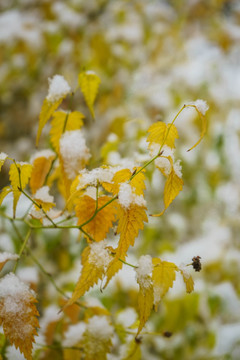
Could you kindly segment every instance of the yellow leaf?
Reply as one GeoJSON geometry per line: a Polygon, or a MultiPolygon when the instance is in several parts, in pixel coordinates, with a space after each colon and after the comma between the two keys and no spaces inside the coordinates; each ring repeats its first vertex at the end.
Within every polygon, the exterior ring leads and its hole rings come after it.
{"type": "Polygon", "coordinates": [[[173,263],[165,261],[161,261],[161,260],[157,258],[153,258],[152,260],[153,266],[152,277],[154,292],[154,305],[156,310],[158,304],[162,298],[168,291],[173,285],[174,280],[175,282],[176,277],[176,273],[175,273],[178,269],[176,265],[173,263]]]}
{"type": "Polygon", "coordinates": [[[53,155],[54,156],[46,157],[38,157],[34,160],[33,164],[33,168],[30,180],[30,188],[33,195],[36,191],[44,185],[44,182],[48,173],[51,168],[52,162],[55,156],[53,155]]]}
{"type": "MultiPolygon", "coordinates": [[[[105,239],[106,235],[111,227],[115,219],[116,209],[115,204],[112,202],[101,210],[89,223],[83,226],[83,230],[85,230],[88,234],[92,236],[95,241],[100,241],[105,239]]],[[[96,200],[86,195],[84,195],[77,200],[75,209],[78,220],[78,226],[84,223],[90,219],[94,215],[96,207],[96,200]]],[[[112,198],[108,196],[102,196],[98,198],[98,208],[100,208],[106,204],[112,198]]]]}
{"type": "Polygon", "coordinates": [[[29,287],[24,283],[22,283],[12,272],[3,277],[0,281],[0,323],[3,327],[4,333],[9,342],[21,351],[27,360],[32,360],[32,346],[34,341],[34,337],[37,333],[36,329],[39,327],[37,316],[39,315],[35,304],[37,301],[29,287]]]}
{"type": "Polygon", "coordinates": [[[182,189],[183,187],[183,182],[182,178],[178,177],[173,168],[167,179],[165,184],[164,191],[164,201],[165,209],[167,208],[176,197],[182,189]]]}
{"type": "Polygon", "coordinates": [[[98,263],[94,263],[91,261],[89,261],[89,257],[91,253],[91,246],[87,246],[82,253],[82,268],[81,273],[73,293],[71,299],[70,298],[64,307],[64,308],[72,304],[76,301],[88,291],[93,285],[98,283],[98,281],[103,279],[105,273],[104,268],[104,266],[99,266],[99,264],[98,263]]]}
{"type": "Polygon", "coordinates": [[[53,147],[58,154],[59,150],[59,141],[61,137],[62,134],[66,131],[71,131],[80,129],[83,125],[83,121],[84,115],[78,111],[67,113],[63,111],[58,111],[53,113],[53,118],[51,124],[50,136],[51,142],[53,147]]]}
{"type": "Polygon", "coordinates": [[[2,152],[0,154],[0,172],[1,170],[1,169],[4,163],[7,158],[7,154],[6,154],[2,152]]]}
{"type": "Polygon", "coordinates": [[[149,317],[151,313],[153,306],[154,297],[153,294],[153,286],[149,285],[147,288],[140,286],[138,297],[139,317],[140,321],[138,329],[137,336],[141,331],[142,329],[149,317]]]}
{"type": "Polygon", "coordinates": [[[13,189],[9,186],[4,187],[1,191],[0,196],[0,207],[4,199],[12,190],[13,189]]]}
{"type": "Polygon", "coordinates": [[[171,148],[175,148],[175,143],[174,145],[175,139],[179,138],[177,129],[174,124],[166,124],[162,122],[158,122],[152,125],[151,125],[149,129],[148,130],[149,134],[147,140],[149,143],[149,147],[150,147],[152,143],[156,143],[160,145],[159,147],[165,145],[169,146],[171,148]]]}
{"type": "Polygon", "coordinates": [[[120,238],[114,259],[112,261],[109,265],[106,275],[107,279],[105,286],[106,287],[112,277],[121,269],[123,264],[119,261],[119,257],[121,260],[125,260],[128,249],[130,245],[133,247],[136,236],[137,237],[140,229],[141,231],[144,227],[144,222],[147,222],[148,220],[144,207],[139,206],[135,204],[132,204],[129,209],[125,209],[120,206],[118,208],[118,212],[117,216],[119,219],[119,221],[117,229],[117,233],[120,234],[120,238]]]}
{"type": "Polygon", "coordinates": [[[184,282],[186,286],[186,291],[187,293],[191,293],[194,289],[194,282],[191,276],[191,275],[180,269],[178,270],[181,272],[184,282]]]}
{"type": "MultiPolygon", "coordinates": [[[[118,194],[119,190],[120,184],[126,182],[131,179],[132,173],[129,169],[122,169],[115,174],[112,180],[112,184],[103,184],[104,188],[108,191],[113,193],[114,195],[118,194]]],[[[146,188],[145,183],[145,173],[144,175],[145,170],[143,170],[134,177],[133,178],[130,182],[133,192],[137,195],[143,195],[146,188]]],[[[135,170],[136,172],[141,168],[136,168],[135,170]]]]}
{"type": "Polygon", "coordinates": [[[24,190],[24,189],[28,183],[32,170],[32,166],[31,164],[23,163],[14,163],[10,165],[9,176],[10,180],[13,190],[13,198],[14,196],[13,205],[13,209],[14,217],[16,216],[15,215],[17,203],[22,192],[18,189],[24,190]]]}
{"type": "Polygon", "coordinates": [[[49,102],[46,98],[44,101],[41,110],[39,118],[39,125],[36,140],[36,146],[38,146],[38,144],[42,131],[47,122],[51,117],[53,113],[59,106],[62,102],[63,98],[60,99],[54,102],[49,102]]]}
{"type": "Polygon", "coordinates": [[[93,118],[95,118],[95,116],[93,106],[96,97],[100,82],[100,78],[93,72],[89,71],[85,72],[83,72],[79,74],[78,79],[79,85],[84,96],[85,100],[93,118]]]}

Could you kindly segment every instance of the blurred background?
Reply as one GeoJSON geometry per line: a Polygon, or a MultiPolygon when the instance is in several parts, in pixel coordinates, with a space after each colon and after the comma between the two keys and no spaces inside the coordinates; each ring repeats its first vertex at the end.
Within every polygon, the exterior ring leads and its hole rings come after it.
{"type": "MultiPolygon", "coordinates": [[[[153,336],[145,337],[142,345],[143,359],[200,359],[240,359],[240,347],[240,179],[240,2],[236,0],[131,0],[71,0],[65,1],[43,0],[0,0],[0,150],[19,161],[27,161],[35,151],[35,140],[40,109],[48,90],[48,78],[58,74],[62,74],[74,90],[77,85],[77,76],[81,70],[92,70],[102,79],[95,106],[96,122],[92,120],[79,91],[74,97],[72,108],[83,112],[85,116],[86,139],[92,154],[90,167],[106,164],[126,163],[143,158],[146,153],[146,131],[153,122],[160,120],[170,122],[183,104],[200,99],[206,100],[209,105],[207,134],[199,146],[191,152],[186,151],[198,139],[201,129],[199,120],[193,110],[186,109],[176,122],[180,137],[177,143],[177,158],[182,159],[184,189],[162,218],[150,218],[149,222],[129,256],[133,264],[143,253],[182,264],[190,263],[193,256],[202,256],[203,270],[199,273],[192,272],[195,282],[195,292],[189,296],[185,294],[180,278],[164,300],[157,314],[153,315],[148,324],[149,329],[156,332],[172,331],[172,338],[153,336]]],[[[107,291],[100,295],[98,289],[92,292],[114,315],[133,310],[137,294],[137,287],[124,271],[112,283],[107,291]]],[[[43,250],[47,250],[45,262],[50,264],[58,248],[58,264],[51,265],[54,272],[70,272],[79,260],[74,233],[70,253],[66,254],[69,244],[56,232],[53,239],[51,234],[44,234],[43,250]]],[[[159,171],[152,167],[147,173],[147,197],[149,213],[159,212],[162,208],[162,193],[164,182],[159,171]]],[[[4,165],[0,180],[0,188],[8,184],[8,168],[4,165]]],[[[0,234],[0,249],[6,251],[7,235],[3,230],[0,234]]],[[[43,134],[39,148],[49,147],[49,138],[43,134]]],[[[118,359],[117,355],[111,355],[110,359],[118,359]]]]}

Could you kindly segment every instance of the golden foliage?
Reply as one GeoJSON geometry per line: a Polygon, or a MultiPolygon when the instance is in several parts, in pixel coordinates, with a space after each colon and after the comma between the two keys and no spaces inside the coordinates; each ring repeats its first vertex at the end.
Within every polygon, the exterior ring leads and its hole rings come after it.
{"type": "Polygon", "coordinates": [[[178,176],[175,172],[173,168],[167,179],[165,184],[164,191],[164,201],[165,209],[167,208],[176,197],[182,189],[183,187],[183,182],[182,178],[178,177],[178,176]]]}
{"type": "Polygon", "coordinates": [[[61,104],[64,97],[54,102],[49,102],[46,98],[44,101],[41,110],[39,118],[39,125],[36,140],[36,146],[38,146],[39,141],[42,131],[48,120],[49,120],[53,113],[59,106],[61,104]]]}
{"type": "Polygon", "coordinates": [[[33,164],[33,168],[30,180],[30,188],[33,195],[36,191],[44,185],[44,182],[48,173],[51,168],[52,162],[55,156],[51,156],[47,158],[45,157],[39,157],[34,160],[33,164]]]}
{"type": "MultiPolygon", "coordinates": [[[[98,213],[96,215],[90,222],[83,226],[83,230],[85,230],[95,241],[99,241],[103,240],[111,227],[115,219],[116,207],[114,203],[110,203],[105,207],[98,213]]],[[[84,224],[87,221],[95,214],[96,206],[96,200],[95,200],[87,195],[83,195],[76,202],[76,208],[75,206],[76,215],[78,218],[78,225],[84,224]]],[[[98,198],[98,208],[100,208],[106,204],[112,198],[108,196],[102,196],[98,198]]]]}
{"type": "Polygon", "coordinates": [[[119,220],[117,229],[117,233],[120,234],[120,237],[117,249],[116,250],[115,257],[109,265],[106,275],[107,279],[105,286],[106,287],[111,278],[122,268],[122,262],[119,261],[119,257],[121,260],[125,260],[126,254],[130,245],[133,246],[136,237],[138,236],[139,230],[142,230],[144,226],[144,222],[147,222],[148,220],[145,210],[145,208],[135,204],[132,204],[129,209],[125,209],[120,206],[118,208],[118,212],[117,216],[119,220]]]}
{"type": "Polygon", "coordinates": [[[157,258],[153,258],[152,260],[153,266],[152,278],[153,282],[154,291],[156,295],[154,301],[154,305],[156,309],[158,307],[157,306],[161,299],[168,291],[173,285],[174,280],[175,281],[176,277],[176,273],[175,273],[178,269],[176,265],[173,263],[165,261],[161,261],[163,260],[157,258]]]}
{"type": "Polygon", "coordinates": [[[95,118],[95,116],[93,106],[98,90],[100,82],[100,78],[93,72],[87,71],[88,72],[83,72],[79,74],[78,78],[78,82],[82,92],[84,96],[84,98],[93,118],[95,118]]]}
{"type": "MultiPolygon", "coordinates": [[[[131,171],[128,169],[123,169],[116,172],[116,173],[113,178],[112,181],[113,184],[103,184],[105,189],[108,191],[112,192],[114,195],[118,194],[120,185],[122,183],[129,181],[132,175],[131,171]]],[[[132,188],[134,193],[137,195],[143,195],[146,188],[145,183],[145,173],[144,175],[145,170],[143,170],[135,176],[134,176],[130,182],[132,188]]],[[[137,171],[141,168],[136,168],[135,171],[137,171]]]]}
{"type": "Polygon", "coordinates": [[[103,279],[104,273],[104,268],[100,268],[94,264],[88,261],[91,250],[90,246],[87,246],[84,250],[82,254],[82,270],[79,278],[71,298],[66,304],[64,308],[72,304],[82,296],[84,295],[86,291],[88,291],[95,283],[96,285],[98,281],[103,279]]]}
{"type": "Polygon", "coordinates": [[[24,189],[28,183],[32,170],[32,166],[31,164],[23,163],[14,163],[10,165],[9,176],[13,191],[13,195],[14,199],[13,204],[13,208],[14,218],[15,216],[16,208],[21,192],[20,190],[24,190],[24,189]]]}
{"type": "Polygon", "coordinates": [[[138,329],[137,334],[138,335],[142,329],[149,317],[151,313],[153,306],[154,297],[153,294],[153,287],[151,283],[147,288],[140,286],[139,294],[138,297],[139,317],[140,322],[139,325],[138,329]]]}
{"type": "Polygon", "coordinates": [[[58,111],[53,113],[53,118],[51,122],[50,138],[52,145],[54,149],[58,154],[59,150],[59,141],[61,137],[62,134],[66,131],[71,131],[80,129],[83,125],[83,121],[84,115],[78,111],[67,113],[63,111],[58,111]]]}
{"type": "Polygon", "coordinates": [[[152,125],[151,125],[149,129],[148,130],[149,134],[147,140],[149,143],[149,147],[150,147],[152,143],[156,143],[160,145],[161,146],[166,145],[170,147],[171,148],[175,148],[175,141],[179,136],[178,137],[178,132],[176,126],[173,124],[166,124],[162,122],[158,122],[152,125]]]}
{"type": "MultiPolygon", "coordinates": [[[[38,312],[35,305],[37,301],[30,290],[22,296],[13,295],[5,296],[0,296],[0,323],[3,327],[4,333],[9,342],[21,351],[24,355],[27,360],[31,360],[32,358],[31,351],[32,353],[32,345],[34,341],[34,337],[37,333],[36,329],[39,327],[37,316],[39,316],[38,312]]],[[[16,275],[10,274],[11,275],[15,277],[16,275]]]]}

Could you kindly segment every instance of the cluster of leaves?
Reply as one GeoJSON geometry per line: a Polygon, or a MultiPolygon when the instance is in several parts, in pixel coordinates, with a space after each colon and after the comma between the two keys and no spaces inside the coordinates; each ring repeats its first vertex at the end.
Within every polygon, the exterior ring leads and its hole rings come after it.
{"type": "MultiPolygon", "coordinates": [[[[147,205],[144,196],[145,188],[145,169],[154,162],[165,178],[164,197],[164,209],[158,214],[150,216],[161,216],[184,187],[179,163],[174,162],[173,153],[178,132],[174,123],[180,113],[187,107],[194,107],[202,121],[202,132],[199,140],[190,150],[196,146],[204,136],[206,129],[204,102],[198,102],[183,106],[170,124],[166,124],[160,121],[150,126],[147,139],[149,145],[150,159],[141,166],[137,166],[131,169],[123,167],[114,167],[103,165],[91,170],[85,169],[90,155],[83,140],[82,152],[77,159],[72,159],[65,147],[62,145],[66,135],[79,135],[84,123],[84,115],[78,111],[66,112],[58,109],[66,96],[74,96],[71,90],[64,81],[62,93],[58,88],[54,96],[48,95],[44,101],[40,115],[39,126],[37,134],[37,146],[45,124],[51,119],[50,138],[52,149],[39,151],[32,159],[31,163],[18,162],[1,152],[0,162],[1,167],[6,160],[12,161],[9,172],[10,185],[3,188],[0,195],[0,204],[9,193],[13,193],[13,216],[10,220],[14,222],[18,202],[21,195],[26,196],[33,206],[29,212],[30,220],[22,219],[27,225],[29,231],[23,241],[17,260],[19,261],[25,250],[31,257],[31,250],[28,241],[32,231],[37,228],[53,228],[66,229],[77,228],[86,239],[86,245],[81,254],[82,270],[72,295],[65,303],[63,307],[64,312],[73,307],[90,288],[101,280],[105,288],[113,277],[125,264],[135,269],[139,286],[138,304],[139,318],[137,325],[136,339],[149,317],[153,307],[157,307],[162,298],[173,285],[178,271],[182,274],[187,293],[192,293],[194,286],[192,277],[182,268],[171,262],[163,261],[159,258],[141,257],[137,266],[126,262],[127,253],[130,246],[134,246],[136,238],[148,220],[147,205]],[[60,211],[52,211],[55,205],[53,197],[48,194],[56,185],[65,203],[60,211]],[[112,228],[119,237],[116,247],[109,246],[106,239],[112,228]],[[71,224],[63,225],[71,218],[71,224]]],[[[10,295],[0,295],[0,318],[6,338],[19,349],[27,359],[32,359],[31,353],[33,338],[39,325],[37,319],[36,299],[30,290],[25,289],[25,295],[21,300],[16,292],[15,302],[20,310],[15,312],[6,306],[10,295]],[[29,330],[21,333],[21,341],[18,329],[25,327],[29,330]],[[15,321],[18,325],[13,331],[15,321]]],[[[111,347],[112,327],[109,314],[100,312],[100,320],[106,323],[106,329],[99,332],[99,338],[93,330],[100,323],[93,316],[86,320],[87,324],[82,339],[78,344],[86,359],[105,359],[111,347]]],[[[78,82],[93,120],[95,116],[93,106],[97,95],[100,79],[94,72],[88,71],[79,73],[78,82]]],[[[3,276],[2,282],[9,276],[16,278],[13,273],[3,276]]],[[[9,259],[5,256],[2,265],[9,259]]],[[[66,359],[71,355],[67,354],[66,359]]]]}

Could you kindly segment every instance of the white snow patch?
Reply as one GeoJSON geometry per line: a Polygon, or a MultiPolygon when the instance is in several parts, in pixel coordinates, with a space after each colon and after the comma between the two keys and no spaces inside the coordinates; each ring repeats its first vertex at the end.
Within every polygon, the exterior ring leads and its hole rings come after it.
{"type": "Polygon", "coordinates": [[[93,316],[93,317],[89,319],[87,326],[87,331],[90,336],[98,340],[99,341],[107,341],[112,337],[113,333],[113,329],[112,325],[110,325],[108,318],[105,316],[93,316]]]}
{"type": "Polygon", "coordinates": [[[88,259],[88,262],[92,264],[100,270],[104,270],[107,269],[108,266],[112,259],[113,259],[109,253],[109,250],[106,248],[107,244],[106,240],[99,242],[95,242],[89,245],[91,249],[88,259]]]}
{"type": "Polygon", "coordinates": [[[54,197],[50,195],[49,194],[49,186],[44,186],[42,187],[36,191],[35,195],[34,196],[35,199],[38,200],[42,201],[46,203],[53,203],[54,201],[54,197]]]}
{"type": "Polygon", "coordinates": [[[33,163],[37,158],[39,158],[43,157],[47,159],[53,157],[53,159],[56,155],[53,151],[49,149],[44,149],[46,150],[42,150],[37,152],[31,157],[30,161],[33,165],[33,163]]]}
{"type": "Polygon", "coordinates": [[[141,287],[148,288],[152,283],[151,276],[153,268],[152,261],[152,257],[149,255],[144,255],[140,257],[137,268],[135,268],[136,275],[136,279],[138,283],[141,287]]]}
{"type": "Polygon", "coordinates": [[[0,263],[7,262],[5,261],[12,260],[17,260],[19,257],[20,256],[16,254],[12,254],[7,252],[2,252],[4,253],[0,253],[0,263]]]}
{"type": "Polygon", "coordinates": [[[194,105],[197,109],[202,115],[205,115],[207,111],[209,108],[209,107],[206,101],[199,99],[194,102],[189,105],[194,105]]]}
{"type": "Polygon", "coordinates": [[[120,183],[118,197],[119,204],[124,208],[127,209],[129,208],[131,204],[135,204],[139,206],[145,207],[146,206],[146,202],[142,195],[137,195],[133,192],[133,188],[132,187],[129,183],[125,182],[124,183],[120,183]]]}
{"type": "Polygon", "coordinates": [[[72,91],[69,85],[62,75],[54,75],[54,77],[48,79],[49,83],[49,88],[47,98],[46,98],[48,101],[53,103],[63,98],[72,91]]]}
{"type": "Polygon", "coordinates": [[[85,332],[86,328],[86,323],[82,322],[80,322],[80,323],[69,326],[68,330],[66,331],[64,335],[63,346],[70,347],[76,345],[82,340],[84,332],[85,332]]]}
{"type": "Polygon", "coordinates": [[[89,149],[87,148],[85,140],[83,134],[81,130],[76,130],[74,131],[68,131],[63,134],[60,139],[60,151],[63,161],[65,171],[69,179],[73,180],[81,169],[85,166],[90,157],[89,149]]]}

